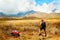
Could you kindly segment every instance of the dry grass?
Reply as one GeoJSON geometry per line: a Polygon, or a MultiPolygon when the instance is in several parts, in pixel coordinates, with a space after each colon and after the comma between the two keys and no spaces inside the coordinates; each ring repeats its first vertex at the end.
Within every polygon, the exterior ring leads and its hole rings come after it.
{"type": "MultiPolygon", "coordinates": [[[[18,30],[21,34],[21,38],[20,39],[23,40],[39,40],[39,35],[38,37],[39,32],[40,22],[40,20],[7,20],[3,21],[5,20],[0,20],[0,32],[1,36],[0,34],[0,40],[13,40],[13,39],[16,40],[20,40],[18,39],[20,38],[15,38],[10,36],[10,33],[12,29],[14,29],[18,30]],[[10,38],[11,39],[9,39],[9,38],[10,38]]],[[[47,19],[46,21],[47,25],[47,29],[46,29],[49,36],[50,34],[60,36],[60,19],[47,19]]],[[[57,38],[58,40],[58,37],[57,38]]]]}

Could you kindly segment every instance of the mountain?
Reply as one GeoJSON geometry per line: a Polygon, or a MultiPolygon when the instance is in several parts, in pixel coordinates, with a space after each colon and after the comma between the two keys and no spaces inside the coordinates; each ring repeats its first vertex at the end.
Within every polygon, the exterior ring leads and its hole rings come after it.
{"type": "Polygon", "coordinates": [[[19,16],[24,16],[28,14],[32,14],[36,12],[32,10],[29,11],[24,12],[20,12],[16,15],[19,16]]]}
{"type": "Polygon", "coordinates": [[[0,16],[11,17],[22,17],[28,14],[32,14],[36,12],[32,10],[29,11],[23,12],[19,12],[16,14],[9,14],[11,15],[7,14],[9,15],[2,13],[4,12],[0,12],[0,16]]]}
{"type": "Polygon", "coordinates": [[[29,14],[25,15],[25,18],[30,18],[34,17],[39,18],[60,18],[60,13],[50,13],[50,14],[38,12],[37,13],[31,14],[27,15],[29,14]]]}
{"type": "Polygon", "coordinates": [[[43,12],[38,12],[31,10],[29,11],[23,12],[19,12],[16,14],[7,15],[2,12],[0,12],[0,16],[6,17],[14,19],[18,19],[23,18],[24,19],[28,19],[41,18],[60,18],[60,13],[52,13],[48,14],[43,12]]]}
{"type": "Polygon", "coordinates": [[[6,15],[2,12],[0,12],[0,16],[4,16],[6,15]]]}

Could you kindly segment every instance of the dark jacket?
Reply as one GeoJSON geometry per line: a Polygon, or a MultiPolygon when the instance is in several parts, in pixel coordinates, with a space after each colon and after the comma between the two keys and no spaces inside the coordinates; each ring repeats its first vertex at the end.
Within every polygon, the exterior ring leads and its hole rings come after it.
{"type": "Polygon", "coordinates": [[[46,26],[46,22],[42,22],[41,25],[42,28],[45,28],[46,26]]]}

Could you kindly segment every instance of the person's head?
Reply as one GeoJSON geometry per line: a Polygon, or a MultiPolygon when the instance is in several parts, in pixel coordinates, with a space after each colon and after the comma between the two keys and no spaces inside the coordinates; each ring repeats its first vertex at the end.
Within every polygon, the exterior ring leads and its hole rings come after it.
{"type": "Polygon", "coordinates": [[[44,22],[43,18],[41,21],[42,22],[44,22]]]}
{"type": "Polygon", "coordinates": [[[42,23],[44,20],[41,20],[42,23]]]}

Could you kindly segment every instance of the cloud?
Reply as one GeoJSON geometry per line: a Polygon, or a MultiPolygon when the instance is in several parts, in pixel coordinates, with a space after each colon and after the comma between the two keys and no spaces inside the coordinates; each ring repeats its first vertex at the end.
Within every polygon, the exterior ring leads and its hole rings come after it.
{"type": "Polygon", "coordinates": [[[16,12],[18,11],[16,1],[12,0],[3,0],[1,1],[0,2],[0,10],[7,14],[17,13],[16,12]]]}
{"type": "Polygon", "coordinates": [[[48,4],[44,3],[43,4],[41,7],[40,5],[36,6],[34,5],[32,8],[33,10],[42,12],[51,13],[53,11],[51,10],[55,8],[53,2],[52,2],[48,4]]]}
{"type": "Polygon", "coordinates": [[[30,8],[29,1],[27,0],[0,0],[0,11],[2,11],[6,13],[7,14],[15,14],[20,11],[23,11],[21,12],[25,11],[30,10],[30,8]]]}
{"type": "Polygon", "coordinates": [[[20,2],[18,2],[18,10],[21,11],[27,11],[28,10],[30,6],[28,0],[20,0],[20,2]]]}
{"type": "Polygon", "coordinates": [[[57,0],[54,1],[49,3],[49,4],[44,3],[41,5],[37,5],[36,1],[34,0],[0,0],[0,11],[1,11],[7,14],[17,14],[17,12],[25,12],[31,10],[43,12],[49,13],[53,12],[51,11],[56,8],[57,10],[54,12],[60,12],[60,0],[57,1],[57,0]]]}
{"type": "Polygon", "coordinates": [[[54,12],[59,13],[60,13],[60,0],[56,0],[55,3],[54,3],[57,10],[54,12]]]}
{"type": "Polygon", "coordinates": [[[54,9],[57,9],[53,12],[60,13],[60,1],[58,0],[59,1],[56,0],[49,3],[50,4],[43,3],[43,5],[38,5],[38,3],[36,7],[35,4],[32,8],[33,10],[43,12],[48,13],[52,13],[54,9]]]}

